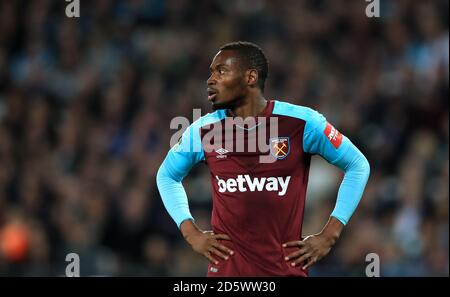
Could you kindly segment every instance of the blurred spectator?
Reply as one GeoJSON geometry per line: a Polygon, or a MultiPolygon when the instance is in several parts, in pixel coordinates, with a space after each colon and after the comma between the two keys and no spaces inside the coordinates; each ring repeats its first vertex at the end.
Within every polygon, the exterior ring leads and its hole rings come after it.
{"type": "MultiPolygon", "coordinates": [[[[381,276],[448,276],[449,131],[448,127],[449,61],[448,1],[381,1],[381,19],[366,18],[364,1],[334,1],[202,0],[193,5],[188,1],[160,0],[125,1],[121,0],[84,1],[80,18],[69,19],[64,16],[65,1],[43,0],[19,1],[0,1],[0,275],[64,275],[66,254],[74,251],[81,256],[81,275],[191,276],[206,275],[206,260],[192,252],[162,205],[155,184],[155,174],[168,148],[172,133],[169,122],[178,115],[192,120],[192,108],[202,108],[202,115],[210,111],[205,89],[211,59],[222,44],[235,40],[248,40],[258,43],[267,53],[270,68],[266,96],[312,107],[322,113],[361,148],[371,163],[372,174],[363,199],[340,240],[329,256],[311,269],[311,275],[364,276],[367,253],[378,253],[381,260],[381,276]]],[[[342,174],[316,157],[312,164],[303,235],[318,232],[332,210],[342,174]]],[[[208,228],[211,206],[209,172],[201,165],[189,175],[188,192],[192,211],[201,227],[208,228]]]]}

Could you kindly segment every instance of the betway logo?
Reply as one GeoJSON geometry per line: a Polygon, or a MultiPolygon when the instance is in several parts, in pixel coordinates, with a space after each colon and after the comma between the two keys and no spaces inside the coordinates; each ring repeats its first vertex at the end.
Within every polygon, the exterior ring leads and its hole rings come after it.
{"type": "Polygon", "coordinates": [[[229,178],[226,180],[220,178],[216,175],[217,183],[219,188],[219,192],[223,193],[227,191],[230,192],[245,192],[248,190],[251,192],[259,191],[257,192],[266,191],[273,191],[278,192],[278,196],[284,196],[287,190],[291,176],[284,177],[263,177],[259,178],[255,177],[253,179],[248,175],[238,175],[237,178],[229,178]]]}

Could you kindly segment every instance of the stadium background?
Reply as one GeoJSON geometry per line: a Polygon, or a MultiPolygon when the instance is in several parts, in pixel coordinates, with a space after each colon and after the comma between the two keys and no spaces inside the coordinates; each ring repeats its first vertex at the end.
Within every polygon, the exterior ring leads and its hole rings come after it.
{"type": "MultiPolygon", "coordinates": [[[[202,115],[210,111],[205,89],[209,65],[218,48],[228,41],[247,40],[260,44],[268,57],[270,70],[266,88],[266,96],[308,106],[320,111],[361,149],[370,161],[372,172],[364,197],[337,245],[327,257],[311,269],[312,276],[364,276],[366,254],[373,252],[380,255],[383,276],[448,276],[449,125],[448,121],[449,59],[448,1],[381,1],[381,18],[366,18],[364,0],[336,1],[263,1],[111,0],[81,1],[81,17],[69,19],[64,13],[67,2],[42,0],[4,1],[0,2],[0,275],[40,276],[64,275],[66,254],[73,251],[80,255],[81,275],[172,276],[203,276],[207,262],[191,250],[164,209],[155,184],[155,174],[169,147],[170,136],[176,131],[169,128],[170,119],[182,115],[192,120],[192,108],[202,108],[202,115]]],[[[311,170],[303,234],[319,232],[333,207],[341,173],[316,157],[311,170]]],[[[184,183],[190,198],[191,210],[199,225],[208,229],[211,209],[209,177],[205,165],[193,170],[184,183]]]]}

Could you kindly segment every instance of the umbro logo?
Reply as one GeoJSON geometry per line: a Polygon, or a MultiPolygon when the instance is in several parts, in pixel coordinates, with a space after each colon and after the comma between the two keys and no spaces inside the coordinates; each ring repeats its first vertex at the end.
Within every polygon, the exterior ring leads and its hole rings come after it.
{"type": "Polygon", "coordinates": [[[220,155],[223,155],[229,152],[229,151],[223,148],[220,148],[214,151],[220,155]]]}
{"type": "Polygon", "coordinates": [[[215,157],[220,158],[224,158],[228,157],[226,155],[229,151],[223,148],[218,148],[220,149],[216,149],[215,151],[218,155],[215,157]]]}

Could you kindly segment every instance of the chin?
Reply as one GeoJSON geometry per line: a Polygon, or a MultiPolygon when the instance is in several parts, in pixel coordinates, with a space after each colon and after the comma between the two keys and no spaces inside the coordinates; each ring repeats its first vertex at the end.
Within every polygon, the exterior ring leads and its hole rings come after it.
{"type": "Polygon", "coordinates": [[[212,108],[213,110],[228,109],[232,109],[238,105],[240,104],[241,98],[237,99],[234,99],[230,101],[218,101],[212,102],[212,108]]]}
{"type": "Polygon", "coordinates": [[[212,105],[212,109],[215,110],[225,109],[229,109],[233,107],[233,104],[230,102],[213,102],[212,105]]]}

